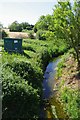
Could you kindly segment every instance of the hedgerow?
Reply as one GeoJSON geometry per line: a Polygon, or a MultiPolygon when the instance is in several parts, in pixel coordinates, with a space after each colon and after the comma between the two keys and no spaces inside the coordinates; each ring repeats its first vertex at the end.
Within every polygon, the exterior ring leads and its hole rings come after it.
{"type": "Polygon", "coordinates": [[[34,119],[38,119],[40,114],[40,108],[42,97],[42,88],[43,74],[46,67],[48,63],[52,58],[53,57],[57,56],[63,53],[61,52],[65,50],[63,49],[67,49],[65,44],[63,48],[62,46],[58,47],[53,43],[55,42],[50,41],[34,40],[32,40],[28,39],[23,41],[23,48],[24,52],[21,54],[10,53],[4,52],[2,54],[2,78],[3,86],[2,84],[3,94],[3,118],[14,119],[30,119],[30,120],[34,118],[34,119]]]}

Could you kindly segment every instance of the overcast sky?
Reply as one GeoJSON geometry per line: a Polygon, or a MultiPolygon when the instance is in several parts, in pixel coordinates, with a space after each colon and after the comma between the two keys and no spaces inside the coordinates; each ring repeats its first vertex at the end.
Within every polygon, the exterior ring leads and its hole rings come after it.
{"type": "Polygon", "coordinates": [[[52,14],[54,5],[57,4],[57,0],[0,0],[0,21],[3,25],[5,27],[6,25],[6,27],[14,21],[17,20],[19,22],[27,22],[31,24],[35,24],[38,20],[41,15],[43,15],[52,14]]]}

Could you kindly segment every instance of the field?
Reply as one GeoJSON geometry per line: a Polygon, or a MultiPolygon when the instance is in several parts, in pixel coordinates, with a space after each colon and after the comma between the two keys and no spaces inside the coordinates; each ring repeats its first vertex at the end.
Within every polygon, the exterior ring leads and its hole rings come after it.
{"type": "Polygon", "coordinates": [[[8,36],[14,38],[28,38],[28,33],[20,32],[7,32],[8,36]]]}

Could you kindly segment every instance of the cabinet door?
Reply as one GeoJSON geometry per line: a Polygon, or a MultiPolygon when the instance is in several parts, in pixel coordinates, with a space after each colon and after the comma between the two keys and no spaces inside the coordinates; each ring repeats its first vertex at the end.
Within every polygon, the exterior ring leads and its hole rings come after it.
{"type": "Polygon", "coordinates": [[[18,40],[14,40],[14,50],[18,50],[18,46],[19,48],[18,44],[18,40]]]}
{"type": "Polygon", "coordinates": [[[13,42],[9,40],[5,40],[5,47],[4,45],[5,50],[9,51],[13,50],[13,42]]]}

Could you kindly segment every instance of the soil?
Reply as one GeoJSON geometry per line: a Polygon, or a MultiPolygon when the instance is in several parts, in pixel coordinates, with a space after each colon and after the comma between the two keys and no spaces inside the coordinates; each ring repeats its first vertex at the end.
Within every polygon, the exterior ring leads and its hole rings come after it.
{"type": "Polygon", "coordinates": [[[77,68],[77,62],[74,58],[73,55],[71,55],[66,59],[64,67],[62,69],[62,73],[63,73],[61,77],[60,76],[59,81],[58,79],[56,85],[58,85],[61,81],[62,80],[66,81],[64,82],[65,84],[64,85],[73,89],[80,89],[80,77],[79,72],[77,68]]]}

